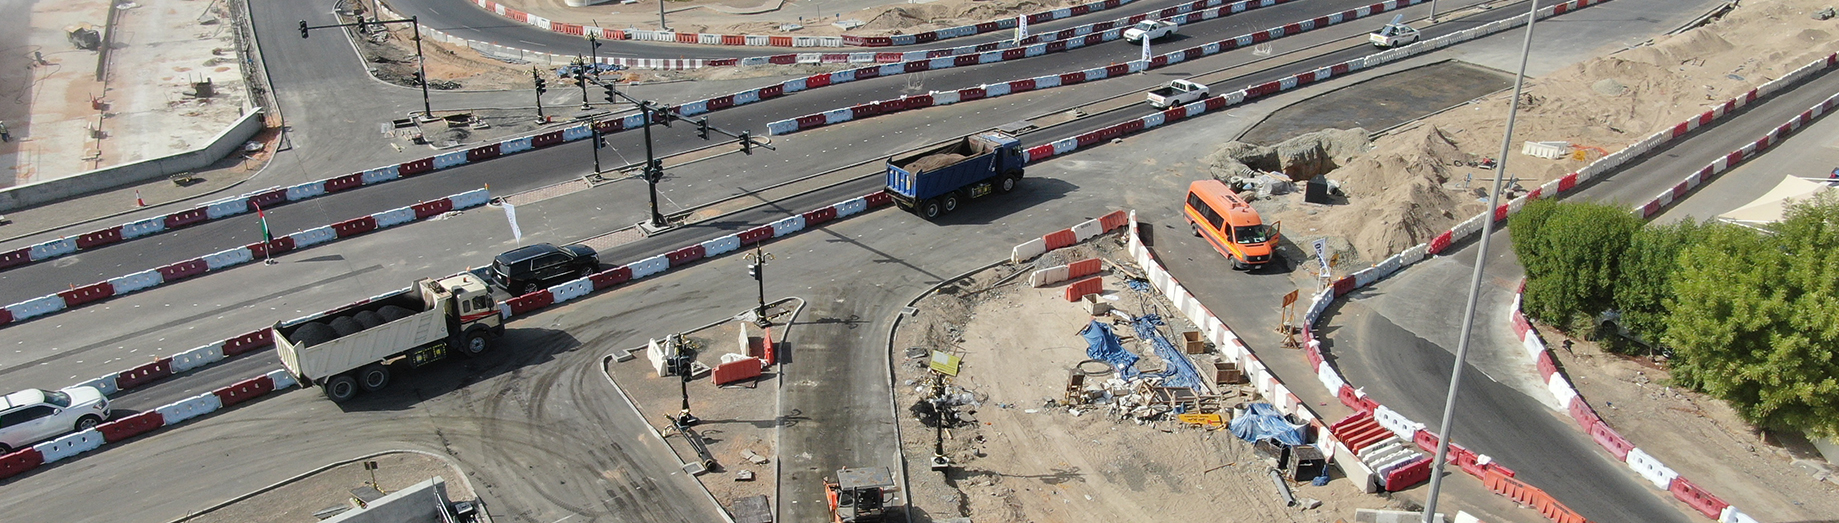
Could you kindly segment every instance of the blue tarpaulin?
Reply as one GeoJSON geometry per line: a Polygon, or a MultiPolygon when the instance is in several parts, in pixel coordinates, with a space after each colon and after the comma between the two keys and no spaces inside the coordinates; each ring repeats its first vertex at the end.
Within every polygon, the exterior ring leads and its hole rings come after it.
{"type": "Polygon", "coordinates": [[[1095,320],[1079,333],[1088,343],[1088,358],[1107,362],[1116,370],[1120,379],[1130,379],[1139,374],[1136,365],[1139,357],[1122,348],[1119,338],[1115,335],[1109,326],[1095,320]]]}
{"type": "Polygon", "coordinates": [[[1140,339],[1149,341],[1155,353],[1167,363],[1167,368],[1159,375],[1165,378],[1162,385],[1168,387],[1185,387],[1201,392],[1201,381],[1199,373],[1190,360],[1165,337],[1157,327],[1166,323],[1158,314],[1147,314],[1133,319],[1133,326],[1140,339]]]}
{"type": "Polygon", "coordinates": [[[1265,439],[1272,439],[1289,446],[1294,446],[1306,444],[1300,425],[1291,424],[1272,405],[1265,403],[1248,404],[1246,412],[1230,422],[1229,428],[1234,435],[1248,442],[1253,442],[1265,439]]]}

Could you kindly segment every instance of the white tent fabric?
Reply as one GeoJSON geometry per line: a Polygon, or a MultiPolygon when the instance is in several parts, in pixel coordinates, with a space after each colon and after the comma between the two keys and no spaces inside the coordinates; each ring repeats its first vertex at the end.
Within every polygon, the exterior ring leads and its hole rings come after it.
{"type": "Polygon", "coordinates": [[[1788,175],[1775,187],[1762,196],[1743,206],[1720,215],[1719,218],[1734,222],[1759,224],[1779,221],[1782,217],[1788,200],[1803,200],[1831,187],[1828,183],[1788,175]]]}

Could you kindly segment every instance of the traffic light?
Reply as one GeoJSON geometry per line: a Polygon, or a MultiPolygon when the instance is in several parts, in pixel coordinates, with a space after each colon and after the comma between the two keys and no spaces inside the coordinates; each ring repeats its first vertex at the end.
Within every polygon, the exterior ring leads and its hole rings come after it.
{"type": "Polygon", "coordinates": [[[299,23],[299,30],[302,38],[305,39],[309,37],[309,27],[307,22],[302,19],[299,23]]]}
{"type": "Polygon", "coordinates": [[[421,72],[417,71],[411,73],[412,85],[418,86],[423,84],[424,80],[421,72]]]}
{"type": "Polygon", "coordinates": [[[760,271],[760,266],[757,264],[748,264],[748,274],[751,279],[758,280],[762,279],[760,271]]]}
{"type": "Polygon", "coordinates": [[[752,146],[750,131],[745,131],[745,130],[740,133],[740,140],[744,154],[751,155],[751,144],[752,146]]]}
{"type": "Polygon", "coordinates": [[[609,103],[617,103],[618,99],[617,94],[612,84],[603,84],[602,86],[604,90],[604,99],[609,103]]]}
{"type": "Polygon", "coordinates": [[[647,180],[654,183],[661,181],[663,172],[662,161],[661,159],[653,159],[650,163],[649,173],[647,175],[647,180]]]}
{"type": "Polygon", "coordinates": [[[656,109],[656,114],[652,120],[662,123],[665,127],[670,127],[672,117],[671,106],[662,104],[656,109]]]}
{"type": "Polygon", "coordinates": [[[543,94],[547,91],[546,86],[546,81],[533,67],[532,72],[533,80],[536,92],[539,96],[543,94]]]}
{"type": "Polygon", "coordinates": [[[705,140],[709,139],[709,126],[706,118],[698,120],[698,136],[705,140]]]}

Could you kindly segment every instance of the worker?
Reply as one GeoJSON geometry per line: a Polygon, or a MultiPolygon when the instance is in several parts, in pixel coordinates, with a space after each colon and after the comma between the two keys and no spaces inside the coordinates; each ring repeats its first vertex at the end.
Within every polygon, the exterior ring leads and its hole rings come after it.
{"type": "Polygon", "coordinates": [[[10,133],[8,130],[4,121],[0,119],[0,143],[10,142],[10,133]]]}

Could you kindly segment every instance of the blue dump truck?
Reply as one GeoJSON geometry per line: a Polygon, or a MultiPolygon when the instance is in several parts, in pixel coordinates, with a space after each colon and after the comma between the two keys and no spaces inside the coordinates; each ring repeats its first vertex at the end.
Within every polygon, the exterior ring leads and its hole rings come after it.
{"type": "Polygon", "coordinates": [[[994,193],[1007,193],[1015,189],[1024,173],[1025,157],[1017,138],[1005,133],[992,131],[969,136],[950,144],[888,160],[886,190],[900,207],[929,220],[938,218],[957,209],[962,201],[981,197],[994,193]]]}

